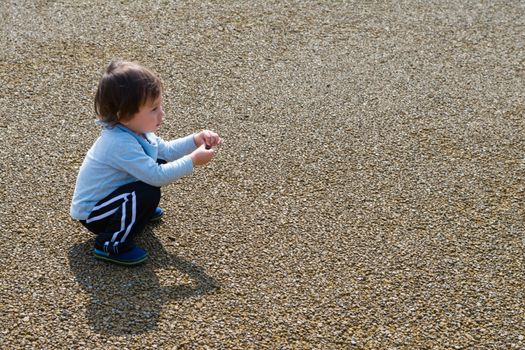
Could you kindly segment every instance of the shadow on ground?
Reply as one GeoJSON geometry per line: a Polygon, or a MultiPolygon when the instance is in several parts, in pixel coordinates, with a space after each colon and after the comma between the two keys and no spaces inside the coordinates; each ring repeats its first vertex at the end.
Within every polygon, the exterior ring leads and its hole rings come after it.
{"type": "Polygon", "coordinates": [[[92,329],[97,333],[107,335],[130,335],[141,334],[151,330],[156,327],[163,305],[170,300],[174,300],[202,296],[217,289],[218,285],[214,279],[207,275],[203,269],[191,262],[167,252],[149,227],[138,239],[137,243],[149,252],[150,258],[145,264],[134,267],[124,267],[100,261],[93,258],[91,251],[94,243],[94,239],[72,246],[69,255],[70,268],[83,289],[90,294],[90,303],[87,307],[87,318],[92,329]],[[186,275],[191,279],[191,283],[161,286],[156,270],[169,269],[178,269],[181,276],[186,275]]]}

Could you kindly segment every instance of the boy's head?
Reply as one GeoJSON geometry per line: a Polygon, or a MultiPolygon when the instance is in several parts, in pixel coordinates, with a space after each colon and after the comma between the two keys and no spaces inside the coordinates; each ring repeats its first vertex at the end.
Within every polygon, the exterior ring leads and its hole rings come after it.
{"type": "Polygon", "coordinates": [[[115,60],[110,62],[104,74],[99,83],[95,97],[95,110],[100,120],[111,124],[124,123],[129,122],[139,111],[144,106],[157,100],[161,97],[163,85],[161,80],[150,70],[138,64],[120,60],[115,60]]]}

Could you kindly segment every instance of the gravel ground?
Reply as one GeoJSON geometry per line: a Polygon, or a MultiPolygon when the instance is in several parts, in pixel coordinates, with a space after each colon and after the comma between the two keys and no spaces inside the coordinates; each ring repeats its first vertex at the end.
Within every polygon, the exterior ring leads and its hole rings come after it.
{"type": "Polygon", "coordinates": [[[0,142],[1,196],[0,349],[64,348],[301,349],[525,349],[524,293],[525,9],[524,1],[281,1],[211,2],[199,1],[5,0],[0,3],[0,142]],[[139,240],[152,257],[143,267],[123,268],[96,261],[89,255],[94,238],[67,214],[77,172],[86,151],[97,137],[92,100],[102,70],[112,57],[138,61],[157,71],[164,80],[167,118],[159,134],[168,140],[206,127],[218,131],[225,141],[212,164],[163,189],[162,206],[168,214],[161,223],[148,227],[139,240]]]}

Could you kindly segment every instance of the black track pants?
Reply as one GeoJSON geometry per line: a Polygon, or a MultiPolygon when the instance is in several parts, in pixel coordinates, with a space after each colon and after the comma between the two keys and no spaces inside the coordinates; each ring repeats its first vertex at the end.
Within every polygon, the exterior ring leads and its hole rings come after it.
{"type": "Polygon", "coordinates": [[[130,249],[133,244],[133,237],[142,231],[153,215],[159,203],[161,195],[160,188],[138,181],[122,186],[97,203],[88,218],[80,221],[84,226],[97,235],[95,246],[98,249],[103,250],[111,254],[116,254],[124,252],[130,249]]]}

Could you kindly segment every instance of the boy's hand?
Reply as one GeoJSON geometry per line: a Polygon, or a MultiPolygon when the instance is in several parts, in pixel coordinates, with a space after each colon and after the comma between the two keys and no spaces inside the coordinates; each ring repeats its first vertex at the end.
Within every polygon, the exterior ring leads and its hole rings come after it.
{"type": "Polygon", "coordinates": [[[214,150],[212,149],[206,149],[206,148],[205,144],[202,144],[202,145],[190,154],[193,164],[194,168],[196,166],[201,166],[206,164],[213,158],[214,154],[214,150]]]}
{"type": "Polygon", "coordinates": [[[204,130],[194,135],[194,141],[198,148],[199,147],[204,144],[206,147],[206,149],[210,149],[212,147],[219,145],[222,141],[218,134],[209,130],[204,130]]]}

